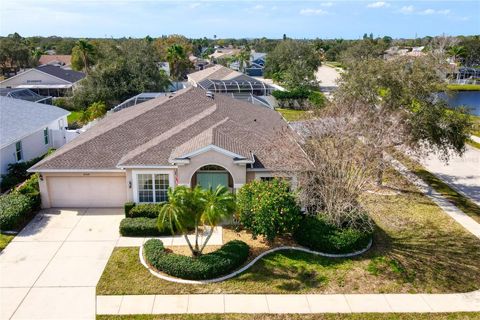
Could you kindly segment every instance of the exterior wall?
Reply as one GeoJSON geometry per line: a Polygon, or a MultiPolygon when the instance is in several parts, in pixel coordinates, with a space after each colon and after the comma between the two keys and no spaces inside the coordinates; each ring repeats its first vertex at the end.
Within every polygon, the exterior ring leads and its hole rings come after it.
{"type": "Polygon", "coordinates": [[[66,81],[49,75],[43,72],[41,72],[35,69],[31,69],[26,71],[15,76],[0,82],[0,87],[5,88],[9,87],[14,88],[21,85],[53,85],[60,84],[60,85],[71,84],[66,81]]]}
{"type": "Polygon", "coordinates": [[[246,168],[245,164],[235,164],[232,158],[213,150],[211,150],[195,156],[190,159],[190,163],[186,165],[178,165],[178,184],[181,185],[190,186],[192,177],[197,170],[206,165],[217,165],[226,169],[231,175],[233,179],[235,189],[240,187],[246,183],[246,168]]]}
{"type": "Polygon", "coordinates": [[[125,172],[72,173],[70,172],[62,173],[41,173],[39,183],[42,205],[43,208],[50,208],[53,204],[54,197],[66,199],[71,197],[72,201],[70,206],[79,206],[78,203],[84,199],[90,197],[96,205],[94,206],[100,206],[104,203],[108,204],[110,195],[115,199],[122,199],[118,205],[122,205],[128,198],[127,184],[123,182],[126,178],[125,172]],[[112,185],[108,179],[117,182],[121,182],[122,185],[112,185]],[[92,185],[84,181],[89,178],[92,178],[92,185]],[[101,184],[97,190],[94,186],[101,184]],[[61,184],[55,186],[56,182],[61,184]],[[113,188],[115,194],[111,193],[113,188]],[[118,192],[123,192],[123,194],[118,194],[118,192]],[[59,191],[63,194],[58,194],[59,191]]]}
{"type": "MultiPolygon", "coordinates": [[[[22,145],[23,158],[22,161],[27,161],[45,154],[49,148],[57,148],[66,143],[65,134],[65,130],[59,123],[63,121],[64,127],[67,123],[67,117],[65,116],[54,121],[48,124],[49,132],[49,144],[44,144],[44,128],[42,128],[28,136],[21,139],[22,145]]],[[[17,162],[15,155],[15,145],[17,141],[16,141],[0,150],[0,174],[6,174],[7,172],[8,164],[17,162]]]]}

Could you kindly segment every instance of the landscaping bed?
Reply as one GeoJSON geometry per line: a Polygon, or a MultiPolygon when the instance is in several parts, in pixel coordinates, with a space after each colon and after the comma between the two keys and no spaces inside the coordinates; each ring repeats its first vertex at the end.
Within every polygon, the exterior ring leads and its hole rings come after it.
{"type": "MultiPolygon", "coordinates": [[[[387,185],[397,190],[399,194],[385,195],[366,193],[362,198],[362,203],[377,225],[373,235],[374,243],[371,249],[362,256],[346,259],[333,259],[295,251],[280,251],[267,255],[250,268],[238,276],[223,282],[200,285],[190,285],[168,282],[154,276],[139,262],[138,247],[115,249],[97,286],[97,295],[122,294],[174,294],[217,293],[429,293],[466,292],[480,288],[480,241],[459,225],[395,171],[389,170],[386,174],[387,185]]],[[[237,238],[245,242],[251,247],[249,259],[268,249],[282,245],[294,244],[293,239],[281,238],[269,243],[259,236],[255,241],[247,231],[236,232],[232,229],[224,229],[224,243],[237,238]]],[[[174,253],[188,253],[188,247],[170,247],[174,253]]],[[[219,246],[207,246],[206,253],[216,250],[219,246]]]]}

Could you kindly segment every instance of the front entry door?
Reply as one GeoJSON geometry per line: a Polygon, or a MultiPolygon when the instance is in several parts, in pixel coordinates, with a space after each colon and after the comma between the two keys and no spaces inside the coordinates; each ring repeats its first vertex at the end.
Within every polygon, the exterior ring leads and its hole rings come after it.
{"type": "Polygon", "coordinates": [[[218,185],[222,185],[223,186],[228,187],[228,173],[226,172],[198,172],[197,175],[197,184],[201,186],[202,188],[207,189],[216,189],[218,185]]]}

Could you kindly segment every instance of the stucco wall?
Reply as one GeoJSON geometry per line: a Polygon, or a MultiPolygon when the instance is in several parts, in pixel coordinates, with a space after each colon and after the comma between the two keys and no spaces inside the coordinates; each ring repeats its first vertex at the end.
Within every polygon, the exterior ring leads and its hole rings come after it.
{"type": "MultiPolygon", "coordinates": [[[[67,117],[65,116],[54,121],[48,125],[49,131],[49,144],[44,144],[44,135],[43,128],[21,139],[22,145],[23,157],[22,161],[27,161],[44,154],[48,151],[49,148],[57,148],[65,144],[65,133],[59,122],[61,118],[65,126],[67,122],[67,117]]],[[[15,147],[16,141],[0,150],[0,174],[6,174],[7,172],[8,164],[17,162],[15,157],[16,145],[15,147]]]]}
{"type": "Polygon", "coordinates": [[[211,150],[192,157],[189,164],[185,165],[178,165],[178,184],[183,185],[190,186],[192,176],[197,170],[206,165],[217,165],[226,169],[232,176],[235,188],[239,188],[246,183],[246,168],[245,164],[235,164],[232,158],[216,151],[211,150]]]}

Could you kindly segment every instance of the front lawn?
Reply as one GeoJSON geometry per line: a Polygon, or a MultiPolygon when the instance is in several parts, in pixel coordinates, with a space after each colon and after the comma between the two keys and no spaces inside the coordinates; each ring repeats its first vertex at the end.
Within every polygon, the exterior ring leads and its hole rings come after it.
{"type": "Polygon", "coordinates": [[[248,319],[257,320],[458,320],[479,319],[480,313],[476,312],[467,313],[463,313],[370,313],[348,314],[258,314],[192,314],[170,315],[165,314],[161,315],[124,315],[120,316],[112,315],[97,315],[96,320],[187,320],[244,320],[248,319]]]}
{"type": "Polygon", "coordinates": [[[14,237],[14,235],[10,235],[0,234],[0,252],[7,246],[14,237]]]}
{"type": "Polygon", "coordinates": [[[378,226],[374,234],[374,244],[371,250],[363,256],[351,259],[330,259],[294,251],[284,251],[271,254],[237,277],[223,282],[203,285],[185,285],[168,282],[155,277],[139,263],[138,247],[115,249],[97,286],[97,295],[133,294],[256,293],[436,293],[473,291],[480,287],[480,241],[458,224],[396,172],[390,169],[386,176],[386,183],[399,194],[385,195],[366,193],[362,198],[362,202],[378,226]]]}
{"type": "Polygon", "coordinates": [[[301,110],[289,109],[279,108],[274,109],[277,111],[289,122],[299,121],[311,119],[313,117],[313,113],[311,111],[301,110]]]}
{"type": "Polygon", "coordinates": [[[447,85],[447,87],[449,90],[456,91],[480,91],[480,85],[474,84],[451,84],[447,85]]]}

